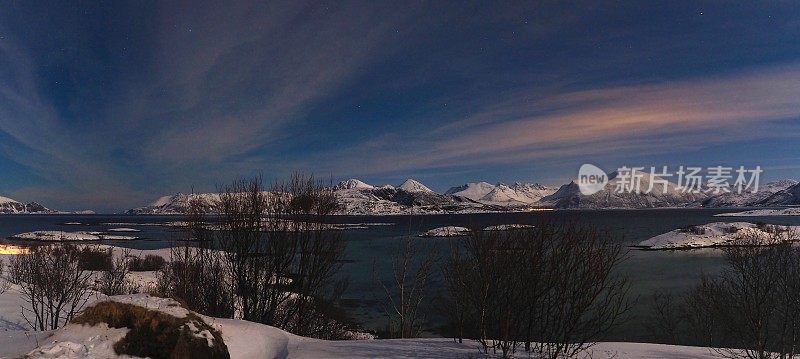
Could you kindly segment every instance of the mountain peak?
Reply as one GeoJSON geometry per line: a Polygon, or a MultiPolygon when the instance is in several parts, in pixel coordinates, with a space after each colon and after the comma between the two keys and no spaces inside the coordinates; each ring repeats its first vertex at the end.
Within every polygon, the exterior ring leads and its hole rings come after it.
{"type": "Polygon", "coordinates": [[[433,193],[433,191],[421,183],[413,179],[409,178],[401,184],[398,188],[407,192],[420,192],[433,193]]]}
{"type": "Polygon", "coordinates": [[[375,187],[360,180],[356,179],[350,179],[339,182],[335,187],[335,190],[352,189],[374,189],[375,187]]]}
{"type": "Polygon", "coordinates": [[[450,188],[445,194],[468,198],[474,200],[478,200],[483,197],[494,189],[495,185],[485,182],[471,182],[463,185],[450,188]]]}

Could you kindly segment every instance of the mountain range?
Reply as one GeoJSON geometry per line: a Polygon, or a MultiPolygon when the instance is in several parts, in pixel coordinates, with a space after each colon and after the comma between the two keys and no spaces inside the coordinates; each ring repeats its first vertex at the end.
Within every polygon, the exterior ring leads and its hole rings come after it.
{"type": "MultiPolygon", "coordinates": [[[[557,188],[548,187],[537,183],[504,183],[472,182],[453,187],[442,193],[437,193],[417,180],[409,179],[396,186],[388,185],[375,186],[356,179],[345,180],[332,187],[340,205],[339,214],[363,215],[406,214],[431,214],[516,211],[543,209],[661,208],[676,207],[706,207],[711,208],[800,206],[800,182],[789,178],[760,185],[758,192],[709,194],[705,193],[684,193],[675,184],[656,177],[650,178],[644,176],[641,183],[642,190],[653,184],[654,189],[649,193],[618,193],[612,180],[599,192],[589,195],[583,195],[574,180],[557,188]]],[[[125,214],[188,214],[190,199],[198,199],[202,210],[207,213],[218,213],[219,193],[199,193],[191,194],[177,193],[161,197],[144,206],[127,210],[125,214]]],[[[0,197],[0,214],[40,214],[65,213],[48,208],[36,202],[25,203],[6,197],[0,197]]],[[[608,174],[610,181],[617,177],[617,173],[608,174]]],[[[89,210],[74,213],[94,213],[89,210]]]]}
{"type": "MultiPolygon", "coordinates": [[[[793,180],[782,180],[761,185],[757,193],[725,193],[717,194],[684,192],[675,184],[658,177],[642,177],[641,190],[652,188],[648,193],[618,193],[614,180],[618,174],[613,172],[608,175],[610,181],[599,192],[589,195],[582,194],[577,183],[573,182],[554,188],[535,183],[492,184],[487,182],[472,182],[453,187],[442,193],[437,193],[417,180],[409,179],[398,185],[372,185],[357,179],[345,180],[332,187],[340,205],[339,214],[352,215],[427,214],[515,211],[542,209],[668,208],[681,207],[747,207],[800,205],[800,182],[793,180]]],[[[199,198],[204,210],[210,213],[216,212],[219,195],[215,193],[187,194],[178,193],[160,198],[145,206],[127,210],[128,214],[177,214],[186,213],[190,198],[199,198]]]]}

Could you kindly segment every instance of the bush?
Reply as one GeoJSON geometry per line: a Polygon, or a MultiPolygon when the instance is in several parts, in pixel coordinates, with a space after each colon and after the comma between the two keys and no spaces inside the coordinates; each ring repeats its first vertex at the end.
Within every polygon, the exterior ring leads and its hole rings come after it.
{"type": "Polygon", "coordinates": [[[159,271],[164,268],[166,264],[166,260],[160,256],[148,254],[144,258],[138,257],[132,257],[129,262],[130,270],[134,272],[151,271],[159,271]]]}
{"type": "Polygon", "coordinates": [[[229,281],[224,277],[225,269],[221,254],[203,247],[176,247],[171,250],[171,259],[158,273],[158,279],[155,290],[157,296],[173,298],[181,302],[190,310],[211,316],[229,318],[233,317],[234,311],[234,298],[229,281]]]}
{"type": "Polygon", "coordinates": [[[91,271],[109,271],[112,267],[112,262],[113,254],[110,248],[104,250],[94,247],[86,246],[79,249],[73,245],[63,246],[67,250],[76,251],[79,258],[79,265],[82,270],[91,271]]]}
{"type": "Polygon", "coordinates": [[[693,225],[689,225],[691,226],[687,226],[680,229],[681,232],[686,233],[697,235],[704,235],[706,230],[705,231],[705,227],[701,226],[693,225]]]}
{"type": "Polygon", "coordinates": [[[192,312],[182,319],[160,312],[129,304],[109,301],[100,303],[87,309],[71,322],[76,324],[93,325],[104,323],[113,328],[126,328],[130,329],[124,338],[114,344],[114,349],[117,354],[139,357],[147,357],[155,359],[165,358],[230,358],[227,348],[220,333],[192,312]],[[198,334],[207,331],[213,338],[213,344],[209,346],[207,338],[198,334]]]}

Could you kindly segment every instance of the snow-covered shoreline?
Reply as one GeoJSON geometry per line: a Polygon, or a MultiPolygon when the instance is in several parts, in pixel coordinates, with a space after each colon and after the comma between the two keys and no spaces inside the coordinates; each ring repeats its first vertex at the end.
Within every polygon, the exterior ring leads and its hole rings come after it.
{"type": "Polygon", "coordinates": [[[771,209],[758,209],[739,212],[735,212],[723,213],[714,215],[720,217],[759,217],[782,216],[800,216],[800,207],[789,207],[791,208],[771,209]]]}

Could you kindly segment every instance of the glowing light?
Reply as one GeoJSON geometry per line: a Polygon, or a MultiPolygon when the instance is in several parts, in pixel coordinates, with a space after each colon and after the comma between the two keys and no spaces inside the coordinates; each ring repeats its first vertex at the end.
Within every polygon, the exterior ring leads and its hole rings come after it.
{"type": "Polygon", "coordinates": [[[12,255],[25,254],[29,253],[29,248],[14,245],[0,244],[0,255],[12,255]]]}

